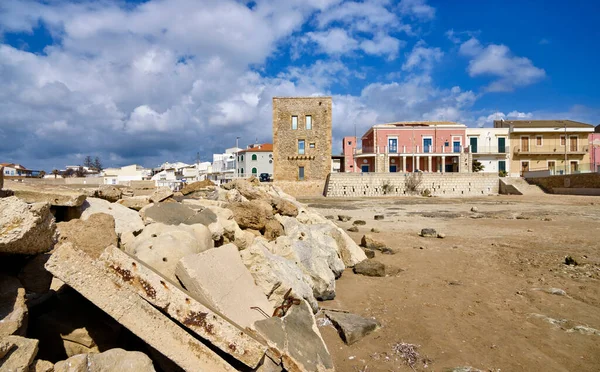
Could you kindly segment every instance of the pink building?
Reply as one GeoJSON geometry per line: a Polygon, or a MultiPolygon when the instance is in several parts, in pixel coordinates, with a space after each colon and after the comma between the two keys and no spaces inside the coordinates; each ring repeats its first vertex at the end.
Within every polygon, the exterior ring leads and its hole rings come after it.
{"type": "Polygon", "coordinates": [[[600,125],[598,125],[595,130],[597,132],[589,134],[590,156],[591,165],[590,167],[592,172],[600,172],[600,125]]]}
{"type": "Polygon", "coordinates": [[[396,122],[398,123],[379,124],[372,127],[362,136],[362,149],[356,148],[356,140],[352,141],[353,137],[345,137],[343,145],[346,164],[352,164],[353,168],[347,167],[346,172],[412,172],[417,170],[429,172],[469,172],[471,159],[466,148],[466,125],[450,122],[396,122]]]}

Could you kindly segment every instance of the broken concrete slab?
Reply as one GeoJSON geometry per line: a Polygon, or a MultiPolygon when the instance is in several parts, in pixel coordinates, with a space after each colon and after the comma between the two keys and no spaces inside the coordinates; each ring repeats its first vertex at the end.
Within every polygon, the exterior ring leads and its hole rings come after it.
{"type": "Polygon", "coordinates": [[[118,245],[118,237],[115,228],[115,220],[113,216],[105,213],[97,213],[90,216],[85,220],[76,219],[68,222],[58,222],[57,227],[59,238],[59,243],[70,242],[78,249],[82,250],[89,254],[92,258],[97,258],[106,247],[110,245],[118,245]]]}
{"type": "MultiPolygon", "coordinates": [[[[194,295],[189,293],[172,282],[166,279],[148,266],[115,247],[108,247],[101,257],[111,277],[124,287],[134,292],[153,305],[164,310],[167,314],[186,326],[199,336],[207,340],[220,349],[249,366],[253,368],[260,362],[266,350],[266,346],[249,335],[238,325],[224,315],[220,314],[217,310],[199,302],[194,295]]],[[[218,278],[223,279],[223,272],[218,272],[218,278]]],[[[210,251],[218,251],[225,247],[221,247],[210,251]]],[[[247,308],[248,313],[255,311],[247,308]]]]}
{"type": "Polygon", "coordinates": [[[38,341],[34,339],[31,339],[18,336],[8,336],[1,339],[4,344],[3,348],[6,352],[2,359],[0,359],[0,366],[2,371],[7,371],[24,372],[28,371],[33,362],[38,350],[38,341]]]}
{"type": "Polygon", "coordinates": [[[387,245],[383,242],[378,240],[371,235],[370,234],[366,234],[361,238],[361,242],[360,246],[366,248],[376,250],[380,250],[380,251],[387,247],[387,245]]]}
{"type": "Polygon", "coordinates": [[[54,207],[78,207],[82,205],[86,199],[86,195],[84,193],[70,189],[64,188],[44,186],[39,185],[33,186],[21,183],[13,182],[11,186],[15,196],[24,201],[30,204],[37,203],[48,203],[54,207]]]}
{"type": "Polygon", "coordinates": [[[273,312],[274,308],[269,302],[260,288],[256,286],[251,274],[243,263],[236,245],[228,244],[221,247],[196,254],[183,257],[179,262],[176,269],[176,276],[190,293],[197,295],[203,303],[211,306],[242,327],[251,327],[254,322],[266,318],[261,312],[252,308],[258,308],[270,316],[273,312]]]}
{"type": "MultiPolygon", "coordinates": [[[[66,243],[57,249],[46,264],[46,269],[77,291],[133,333],[185,370],[206,371],[235,371],[232,367],[206,346],[139,296],[112,280],[102,262],[96,262],[85,253],[74,249],[71,244],[66,243]]],[[[121,273],[124,279],[129,278],[130,271],[124,269],[121,273]]]]}
{"type": "Polygon", "coordinates": [[[132,196],[134,197],[129,197],[122,199],[118,199],[117,203],[136,211],[139,211],[150,203],[149,198],[148,196],[132,196]]]}
{"type": "Polygon", "coordinates": [[[28,204],[14,196],[0,199],[0,237],[0,253],[17,254],[27,254],[32,255],[46,252],[52,249],[55,241],[55,221],[53,216],[50,212],[50,205],[47,203],[42,203],[28,204]]]}
{"type": "Polygon", "coordinates": [[[173,191],[168,187],[161,187],[157,189],[150,195],[149,199],[151,203],[158,203],[163,201],[173,196],[173,191]]]}
{"type": "Polygon", "coordinates": [[[349,313],[336,311],[327,310],[323,312],[333,323],[338,330],[344,342],[348,345],[350,345],[358,341],[367,335],[378,329],[381,325],[376,320],[349,313]]]}
{"type": "Polygon", "coordinates": [[[199,181],[191,183],[185,186],[181,191],[182,195],[186,195],[199,191],[209,188],[213,188],[216,186],[215,185],[212,181],[208,180],[202,180],[204,181],[199,181]]]}
{"type": "Polygon", "coordinates": [[[123,192],[120,188],[110,185],[102,185],[97,188],[94,192],[94,196],[98,198],[106,200],[112,203],[117,202],[123,196],[123,192]]]}
{"type": "Polygon", "coordinates": [[[187,205],[179,203],[159,203],[157,204],[149,205],[140,210],[140,214],[145,224],[156,223],[161,223],[169,225],[173,225],[186,224],[186,225],[201,224],[208,226],[217,221],[217,216],[209,208],[204,208],[200,210],[194,209],[187,205]]]}
{"type": "Polygon", "coordinates": [[[54,366],[54,364],[50,362],[45,360],[38,359],[33,362],[30,366],[29,372],[53,372],[55,371],[54,366]]]}
{"type": "Polygon", "coordinates": [[[92,215],[98,213],[105,213],[113,216],[115,223],[115,231],[119,237],[128,232],[138,232],[143,229],[145,225],[137,212],[117,203],[113,203],[97,198],[88,198],[82,206],[83,211],[81,217],[82,220],[87,220],[92,215]]]}
{"type": "Polygon", "coordinates": [[[151,372],[155,371],[152,361],[148,356],[143,353],[135,351],[126,351],[119,348],[114,348],[101,353],[80,354],[63,361],[57,362],[54,366],[54,372],[94,372],[117,371],[140,372],[151,372]]]}
{"type": "Polygon", "coordinates": [[[359,263],[353,269],[354,273],[364,275],[366,276],[383,277],[385,276],[385,266],[383,263],[376,261],[370,259],[359,263]]]}
{"type": "Polygon", "coordinates": [[[3,319],[0,319],[0,338],[6,336],[13,335],[26,336],[27,322],[28,309],[25,300],[25,290],[18,279],[12,276],[0,275],[0,315],[3,319]]]}
{"type": "Polygon", "coordinates": [[[258,333],[265,337],[271,346],[275,347],[282,352],[282,362],[286,371],[334,371],[333,361],[321,336],[309,304],[302,299],[300,304],[292,306],[284,318],[274,317],[256,322],[255,327],[258,333]]]}

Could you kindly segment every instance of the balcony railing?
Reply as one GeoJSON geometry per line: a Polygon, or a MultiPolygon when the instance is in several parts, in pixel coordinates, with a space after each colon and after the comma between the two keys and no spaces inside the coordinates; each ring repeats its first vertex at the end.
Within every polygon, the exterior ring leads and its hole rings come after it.
{"type": "Polygon", "coordinates": [[[511,149],[507,146],[467,146],[466,151],[467,152],[474,154],[502,154],[506,153],[511,149]]]}
{"type": "Polygon", "coordinates": [[[382,146],[365,146],[360,149],[354,149],[354,154],[360,155],[383,154],[393,155],[396,154],[414,155],[440,154],[467,153],[467,148],[459,145],[455,146],[445,146],[443,145],[435,147],[431,145],[429,146],[423,146],[417,145],[413,148],[410,146],[398,146],[394,147],[382,146]]]}
{"type": "MultiPolygon", "coordinates": [[[[520,145],[514,146],[513,149],[515,154],[555,154],[559,155],[561,154],[565,154],[565,146],[538,146],[530,144],[528,146],[524,146],[520,145]]],[[[589,150],[589,146],[587,145],[572,146],[568,145],[566,149],[566,154],[579,154],[581,155],[587,153],[589,150]]]]}

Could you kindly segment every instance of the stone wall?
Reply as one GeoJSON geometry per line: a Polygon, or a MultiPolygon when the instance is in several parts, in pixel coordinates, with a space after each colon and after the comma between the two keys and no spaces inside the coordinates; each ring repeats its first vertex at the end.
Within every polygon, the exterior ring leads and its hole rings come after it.
{"type": "Polygon", "coordinates": [[[600,173],[581,173],[583,174],[562,175],[558,175],[546,177],[527,178],[527,181],[538,186],[548,193],[554,193],[556,188],[600,188],[600,173]]]}
{"type": "Polygon", "coordinates": [[[295,197],[314,197],[323,196],[326,183],[324,179],[323,181],[306,181],[302,182],[292,181],[275,181],[274,185],[281,188],[284,192],[291,195],[295,197]]]}
{"type": "Polygon", "coordinates": [[[330,174],[326,197],[363,197],[386,196],[408,196],[416,194],[408,189],[406,184],[409,177],[416,177],[420,174],[422,179],[416,191],[420,194],[423,190],[427,189],[435,196],[479,196],[499,193],[499,177],[494,174],[472,173],[345,173],[330,174]]]}
{"type": "Polygon", "coordinates": [[[273,97],[273,178],[278,181],[298,181],[299,167],[304,167],[304,181],[325,180],[331,169],[332,129],[332,97],[273,97]],[[305,153],[302,155],[298,153],[298,140],[305,140],[305,153]],[[312,129],[306,129],[306,118],[309,114],[312,118],[312,129]],[[297,129],[292,129],[292,116],[298,116],[297,129]],[[314,148],[310,148],[311,144],[314,144],[314,148]]]}

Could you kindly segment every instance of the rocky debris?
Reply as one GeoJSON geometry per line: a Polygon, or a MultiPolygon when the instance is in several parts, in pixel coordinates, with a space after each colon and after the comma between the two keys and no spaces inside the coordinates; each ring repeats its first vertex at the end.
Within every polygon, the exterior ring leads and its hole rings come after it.
{"type": "Polygon", "coordinates": [[[269,345],[274,346],[285,354],[282,359],[285,370],[292,371],[317,371],[321,372],[334,371],[333,362],[325,344],[318,330],[315,319],[310,306],[306,301],[301,301],[299,305],[293,305],[283,318],[275,317],[255,322],[255,327],[258,333],[268,340],[269,345]]]}
{"type": "Polygon", "coordinates": [[[345,233],[343,229],[337,227],[335,224],[331,223],[329,226],[323,225],[313,226],[312,228],[317,230],[317,232],[321,231],[325,234],[331,236],[336,241],[338,254],[346,267],[349,268],[362,261],[367,258],[362,250],[349,235],[345,233]]]}
{"type": "Polygon", "coordinates": [[[18,279],[10,276],[0,275],[0,316],[3,316],[0,320],[0,338],[11,335],[26,336],[28,316],[28,309],[25,302],[25,290],[18,279]]]}
{"type": "Polygon", "coordinates": [[[229,205],[229,209],[232,210],[234,218],[239,227],[243,229],[251,229],[260,231],[264,229],[268,219],[272,217],[272,208],[269,204],[267,209],[266,207],[267,203],[263,204],[257,201],[234,203],[229,205]],[[270,208],[271,212],[268,212],[270,208]]]}
{"type": "Polygon", "coordinates": [[[578,261],[571,256],[566,256],[564,262],[565,265],[569,265],[576,266],[578,265],[578,261]]]}
{"type": "Polygon", "coordinates": [[[444,239],[446,236],[446,234],[442,233],[438,233],[437,236],[437,238],[442,239],[444,239]]]}
{"type": "Polygon", "coordinates": [[[97,258],[106,247],[110,245],[118,245],[118,238],[115,229],[115,220],[112,215],[104,213],[91,214],[86,220],[75,219],[68,222],[58,222],[57,227],[59,238],[59,243],[69,242],[73,244],[75,248],[82,250],[94,258],[97,258]]]}
{"type": "Polygon", "coordinates": [[[353,270],[355,274],[359,274],[367,276],[382,277],[386,276],[385,269],[386,269],[384,264],[380,262],[372,260],[366,260],[354,266],[353,270]]]}
{"type": "Polygon", "coordinates": [[[310,278],[292,261],[278,255],[272,253],[273,245],[263,238],[256,238],[251,246],[244,250],[240,251],[241,258],[244,264],[250,272],[256,283],[267,297],[272,305],[276,307],[281,305],[288,290],[291,288],[294,296],[300,298],[305,298],[315,313],[318,309],[318,305],[311,286],[312,282],[310,278]]]}
{"type": "Polygon", "coordinates": [[[52,275],[45,270],[44,266],[51,254],[41,254],[32,257],[28,260],[19,273],[18,277],[23,286],[28,294],[44,294],[50,290],[52,279],[52,275]]]}
{"type": "Polygon", "coordinates": [[[352,232],[359,232],[359,230],[357,226],[351,226],[351,227],[347,229],[347,231],[352,232]]]}
{"type": "Polygon", "coordinates": [[[396,251],[390,248],[386,247],[385,247],[381,249],[382,254],[385,254],[392,255],[396,254],[396,251]]]}
{"type": "Polygon", "coordinates": [[[134,351],[126,351],[120,348],[116,348],[100,353],[80,354],[63,361],[57,362],[54,366],[54,372],[94,372],[117,371],[146,372],[151,372],[155,371],[152,361],[148,356],[140,352],[134,351]]]}
{"type": "MultiPolygon", "coordinates": [[[[157,309],[140,297],[112,281],[102,266],[83,252],[75,250],[70,244],[65,244],[55,250],[46,265],[46,269],[77,291],[101,309],[148,344],[185,370],[230,371],[235,370],[230,365],[197,339],[191,335],[157,309]]],[[[189,314],[189,322],[203,322],[199,314],[189,314]]],[[[131,274],[130,269],[122,269],[120,274],[126,282],[131,274]]]]}
{"type": "Polygon", "coordinates": [[[120,188],[110,185],[102,185],[95,191],[94,196],[96,197],[111,202],[116,202],[123,197],[123,192],[120,188]]]}
{"type": "Polygon", "coordinates": [[[383,215],[375,215],[374,218],[374,220],[384,220],[385,216],[383,215]]]}
{"type": "Polygon", "coordinates": [[[261,312],[252,308],[258,308],[270,316],[275,308],[268,301],[261,289],[255,285],[252,276],[243,263],[236,246],[232,244],[228,244],[217,249],[213,249],[197,254],[186,256],[179,261],[176,270],[176,276],[189,292],[197,296],[200,301],[213,308],[243,327],[251,327],[254,322],[266,318],[261,312]]]}
{"type": "Polygon", "coordinates": [[[54,218],[50,212],[50,205],[47,203],[40,203],[28,204],[16,197],[8,197],[0,199],[0,237],[0,253],[17,254],[35,254],[47,252],[53,247],[55,239],[55,231],[56,227],[54,218]]]}
{"type": "Polygon", "coordinates": [[[0,360],[0,366],[2,371],[14,372],[24,372],[28,371],[33,362],[38,350],[38,341],[33,339],[26,338],[18,336],[9,336],[2,338],[0,346],[4,351],[0,350],[0,355],[4,352],[4,356],[0,360]]]}
{"type": "Polygon", "coordinates": [[[160,203],[158,204],[150,204],[140,210],[140,215],[145,224],[156,223],[160,223],[168,225],[172,225],[187,224],[185,225],[201,224],[208,226],[217,221],[217,217],[209,208],[194,209],[187,205],[179,203],[160,203]]]}
{"type": "Polygon", "coordinates": [[[576,332],[585,335],[595,335],[600,336],[600,330],[599,330],[586,326],[579,325],[567,330],[566,332],[568,333],[572,333],[576,332]]]}
{"type": "Polygon", "coordinates": [[[372,227],[370,231],[373,233],[380,233],[380,230],[376,228],[372,227]]]}
{"type": "Polygon", "coordinates": [[[361,239],[360,247],[377,250],[381,250],[380,251],[386,248],[386,244],[376,239],[372,236],[368,234],[365,234],[361,239]]]}
{"type": "Polygon", "coordinates": [[[435,229],[431,228],[425,228],[421,230],[420,236],[423,237],[432,238],[436,238],[438,234],[437,233],[435,229]]]}
{"type": "Polygon", "coordinates": [[[29,372],[53,372],[55,371],[54,366],[54,364],[46,360],[36,359],[30,366],[29,372]]]}
{"type": "Polygon", "coordinates": [[[326,215],[325,218],[329,220],[335,220],[335,216],[331,215],[326,215]]]}
{"type": "Polygon", "coordinates": [[[533,291],[541,291],[549,294],[561,296],[567,296],[567,292],[562,289],[558,288],[532,288],[533,291]]]}
{"type": "Polygon", "coordinates": [[[365,318],[361,316],[345,312],[327,310],[323,312],[332,322],[340,334],[344,342],[348,345],[353,344],[374,331],[381,327],[380,323],[373,319],[369,318],[365,318]]]}
{"type": "Polygon", "coordinates": [[[214,243],[212,239],[212,234],[206,226],[200,224],[192,225],[166,225],[158,223],[154,223],[146,227],[139,235],[129,234],[123,237],[121,242],[124,250],[152,267],[166,277],[172,280],[176,281],[175,274],[175,268],[180,259],[187,255],[192,254],[199,253],[214,247],[214,243]]]}
{"type": "Polygon", "coordinates": [[[97,198],[88,198],[84,203],[82,207],[83,211],[81,217],[82,220],[87,220],[92,215],[98,213],[105,213],[113,216],[115,223],[115,231],[119,237],[129,232],[139,232],[144,228],[144,224],[138,213],[118,203],[113,203],[97,198]]]}
{"type": "Polygon", "coordinates": [[[353,225],[362,226],[366,225],[366,221],[362,220],[355,220],[353,223],[353,225]]]}
{"type": "Polygon", "coordinates": [[[147,196],[132,196],[134,197],[130,197],[118,200],[117,203],[134,210],[139,211],[150,203],[149,197],[147,196]]]}
{"type": "Polygon", "coordinates": [[[471,212],[479,212],[478,208],[474,206],[473,208],[472,206],[471,210],[470,208],[471,212]]]}
{"type": "Polygon", "coordinates": [[[298,208],[295,204],[285,199],[281,198],[271,198],[271,204],[275,213],[279,214],[283,216],[295,217],[299,214],[298,208]]]}
{"type": "Polygon", "coordinates": [[[181,194],[186,195],[205,189],[209,187],[214,187],[215,185],[212,181],[208,180],[204,180],[202,181],[198,181],[187,185],[181,190],[181,194]]]}
{"type": "Polygon", "coordinates": [[[35,187],[20,183],[13,183],[13,189],[14,195],[28,204],[39,203],[47,203],[54,207],[80,207],[86,199],[86,195],[84,193],[70,189],[56,188],[58,187],[48,188],[35,187]]]}
{"type": "MultiPolygon", "coordinates": [[[[170,316],[187,327],[191,331],[252,368],[256,366],[263,357],[266,347],[261,343],[243,331],[241,333],[239,327],[199,302],[194,296],[160,275],[151,268],[115,247],[108,247],[100,258],[104,264],[113,280],[136,294],[156,307],[162,309],[170,316]],[[122,276],[126,269],[130,274],[122,276]]],[[[222,271],[217,278],[223,278],[222,271]]],[[[256,310],[246,309],[251,313],[256,310]]],[[[243,309],[232,309],[237,312],[243,309]]],[[[249,283],[253,283],[251,277],[249,283]]]]}
{"type": "Polygon", "coordinates": [[[370,249],[363,249],[363,250],[365,254],[368,259],[371,259],[375,257],[375,251],[370,249]]]}
{"type": "Polygon", "coordinates": [[[351,220],[352,218],[351,216],[343,215],[338,215],[338,220],[342,222],[347,222],[351,220]]]}
{"type": "Polygon", "coordinates": [[[272,241],[276,240],[279,236],[284,236],[285,234],[284,228],[280,222],[274,219],[267,220],[264,231],[264,236],[267,240],[272,241]]]}
{"type": "Polygon", "coordinates": [[[222,185],[222,188],[226,190],[231,190],[235,189],[238,193],[249,201],[257,199],[268,199],[268,195],[267,192],[256,187],[250,182],[248,180],[240,179],[236,179],[231,182],[222,185]]]}
{"type": "Polygon", "coordinates": [[[173,196],[173,191],[168,187],[158,187],[149,197],[149,201],[152,203],[158,203],[163,201],[173,196]]]}

